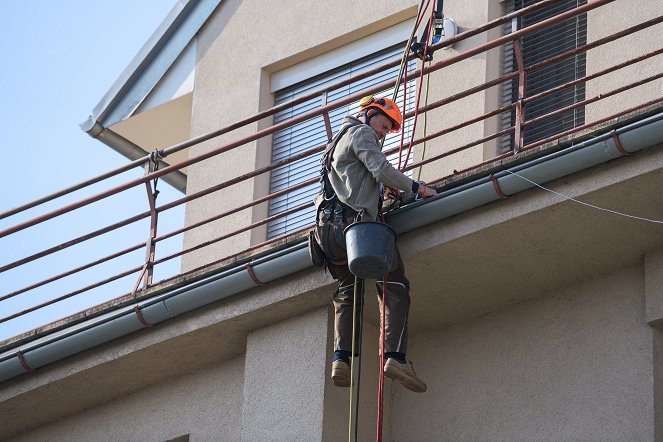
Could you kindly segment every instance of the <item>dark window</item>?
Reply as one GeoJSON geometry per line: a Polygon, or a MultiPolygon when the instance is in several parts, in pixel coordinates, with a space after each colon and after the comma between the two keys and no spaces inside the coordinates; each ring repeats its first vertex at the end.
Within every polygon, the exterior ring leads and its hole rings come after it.
{"type": "MultiPolygon", "coordinates": [[[[550,26],[522,38],[522,49],[524,64],[527,67],[569,50],[585,45],[587,32],[587,14],[581,14],[550,26]]],[[[586,76],[586,57],[584,52],[539,69],[526,75],[526,97],[540,93],[582,77],[586,76]]],[[[584,107],[580,106],[538,122],[525,128],[524,135],[525,145],[551,136],[583,124],[585,119],[584,107]]],[[[579,84],[561,90],[531,102],[525,106],[525,119],[530,120],[585,99],[585,84],[579,84]]],[[[587,0],[565,0],[519,18],[516,27],[522,29],[587,3],[587,0]]],[[[518,100],[518,78],[505,83],[503,90],[503,103],[508,104],[518,100]]],[[[517,70],[512,44],[504,45],[504,74],[517,70]]],[[[508,13],[537,3],[542,0],[511,0],[506,8],[508,13]]],[[[503,114],[503,127],[511,127],[515,125],[515,111],[503,114]]],[[[503,152],[513,149],[513,135],[503,137],[501,147],[503,152]]],[[[513,31],[513,24],[508,23],[505,30],[508,34],[513,31]]]]}
{"type": "MultiPolygon", "coordinates": [[[[279,91],[275,95],[275,104],[280,104],[317,90],[327,85],[332,84],[401,57],[403,48],[395,47],[359,60],[279,91]]],[[[327,137],[323,117],[319,116],[273,134],[272,162],[279,161],[327,143],[327,137]]],[[[320,169],[319,160],[321,155],[314,155],[273,170],[270,182],[270,194],[319,176],[320,169]]],[[[268,226],[267,238],[274,238],[302,228],[314,223],[315,209],[310,208],[274,220],[268,226]]],[[[272,199],[269,205],[269,217],[312,201],[319,190],[317,183],[272,199]]],[[[395,67],[331,92],[327,97],[329,104],[375,85],[397,77],[400,66],[395,67]]],[[[275,114],[274,123],[284,121],[320,107],[321,96],[275,114]]],[[[346,114],[358,114],[357,102],[329,113],[333,133],[339,129],[346,114]]],[[[408,101],[405,111],[413,110],[415,101],[415,81],[408,81],[407,97],[408,101]]],[[[385,140],[384,150],[397,147],[400,141],[400,134],[391,133],[385,140]]],[[[411,135],[412,118],[404,123],[406,140],[411,135]]],[[[398,164],[398,153],[388,157],[393,164],[398,164]]],[[[402,87],[396,102],[402,107],[402,87]]],[[[389,90],[375,95],[390,96],[393,91],[389,90]]],[[[409,69],[414,71],[416,63],[411,60],[409,69]]]]}

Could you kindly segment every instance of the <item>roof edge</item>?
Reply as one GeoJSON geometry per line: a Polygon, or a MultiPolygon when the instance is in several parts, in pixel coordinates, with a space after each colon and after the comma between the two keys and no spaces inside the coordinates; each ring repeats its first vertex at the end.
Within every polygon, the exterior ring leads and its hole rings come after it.
{"type": "Polygon", "coordinates": [[[79,124],[82,130],[95,137],[95,126],[98,124],[106,128],[129,117],[157,84],[211,15],[222,0],[178,0],[174,7],[101,99],[84,121],[79,124]]]}

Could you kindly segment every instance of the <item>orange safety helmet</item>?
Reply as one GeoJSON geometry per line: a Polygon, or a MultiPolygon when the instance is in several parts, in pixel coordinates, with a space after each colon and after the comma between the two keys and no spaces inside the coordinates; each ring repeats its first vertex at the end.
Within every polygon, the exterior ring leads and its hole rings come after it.
{"type": "MultiPolygon", "coordinates": [[[[361,99],[359,103],[360,109],[362,111],[366,111],[371,108],[377,109],[391,120],[392,120],[392,127],[391,132],[398,132],[402,125],[403,118],[399,108],[395,102],[388,98],[375,98],[372,94],[361,99]]],[[[366,115],[370,119],[373,115],[366,115]]]]}

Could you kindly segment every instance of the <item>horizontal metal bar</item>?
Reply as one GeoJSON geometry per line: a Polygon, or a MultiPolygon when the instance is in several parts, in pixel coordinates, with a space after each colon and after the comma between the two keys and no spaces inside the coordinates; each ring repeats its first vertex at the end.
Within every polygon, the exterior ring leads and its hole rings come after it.
{"type": "Polygon", "coordinates": [[[145,246],[144,242],[100,259],[52,277],[29,286],[0,297],[0,302],[26,292],[47,284],[90,268],[118,257],[140,249],[145,246]]]}
{"type": "Polygon", "coordinates": [[[441,178],[435,179],[429,182],[429,184],[433,184],[441,182],[452,179],[456,176],[462,174],[466,173],[482,168],[487,165],[493,164],[506,158],[515,156],[514,150],[510,150],[510,151],[499,155],[488,160],[482,162],[478,164],[465,169],[459,171],[455,170],[453,174],[445,176],[441,178]]]}
{"type": "MultiPolygon", "coordinates": [[[[150,180],[199,162],[276,132],[287,127],[320,115],[333,109],[356,101],[365,96],[395,86],[395,80],[389,80],[362,91],[346,97],[333,103],[305,113],[299,116],[274,125],[268,128],[261,130],[250,136],[243,138],[207,152],[158,170],[101,193],[32,219],[13,227],[0,231],[0,238],[40,223],[55,217],[121,192],[150,180]]],[[[481,45],[428,67],[424,67],[424,73],[430,73],[471,57],[492,48],[497,47],[506,42],[511,41],[550,25],[609,3],[616,0],[596,0],[589,3],[487,43],[481,45]]],[[[430,46],[434,48],[440,48],[450,44],[451,39],[430,46]]],[[[415,76],[421,72],[417,70],[411,74],[415,76]]]]}
{"type": "MultiPolygon", "coordinates": [[[[473,94],[497,85],[514,78],[520,74],[516,71],[505,75],[501,77],[475,87],[466,90],[443,99],[423,106],[419,108],[419,113],[424,113],[461,99],[473,94]]],[[[414,115],[414,111],[409,111],[404,116],[405,119],[412,117],[414,115]]]]}
{"type": "Polygon", "coordinates": [[[214,216],[205,220],[189,225],[155,238],[155,242],[157,242],[185,232],[209,223],[223,218],[240,211],[270,200],[276,197],[280,196],[307,186],[319,182],[319,178],[315,177],[303,182],[273,193],[250,202],[226,212],[214,216]]]}
{"type": "Polygon", "coordinates": [[[124,272],[83,288],[59,297],[38,305],[14,314],[0,319],[0,323],[3,323],[42,308],[72,297],[100,286],[111,282],[142,270],[142,266],[135,268],[124,272]]]}
{"type": "Polygon", "coordinates": [[[569,50],[525,68],[526,73],[530,73],[537,70],[555,63],[561,60],[603,45],[616,40],[625,36],[630,35],[647,28],[663,22],[663,16],[660,16],[615,33],[582,46],[569,50]]]}
{"type": "Polygon", "coordinates": [[[213,239],[196,245],[189,248],[162,258],[154,262],[155,265],[177,257],[181,256],[208,246],[250,230],[254,228],[272,221],[300,211],[312,206],[313,206],[313,201],[307,203],[277,214],[239,229],[232,232],[213,239]]]}
{"type": "MultiPolygon", "coordinates": [[[[326,145],[322,145],[272,164],[263,168],[257,169],[245,175],[232,179],[169,203],[157,208],[157,214],[177,206],[202,197],[217,191],[267,172],[282,166],[323,151],[326,145]]],[[[0,267],[0,273],[30,262],[58,251],[60,251],[88,240],[146,218],[150,217],[150,211],[148,211],[79,237],[37,253],[0,267]]]]}
{"type": "MultiPolygon", "coordinates": [[[[176,230],[160,236],[154,239],[155,243],[209,223],[228,216],[232,214],[282,195],[318,182],[320,178],[313,178],[309,180],[263,197],[241,206],[208,219],[176,230]]],[[[20,294],[47,284],[87,269],[102,263],[126,254],[141,249],[145,244],[142,242],[136,245],[82,266],[39,282],[6,295],[0,297],[0,301],[8,299],[20,294]]]]}
{"type": "Polygon", "coordinates": [[[159,284],[164,283],[193,274],[207,268],[227,261],[232,260],[258,249],[260,249],[274,243],[281,243],[292,237],[296,237],[303,232],[308,231],[315,226],[311,224],[300,229],[290,232],[285,235],[274,238],[255,245],[236,253],[198,267],[180,275],[173,277],[167,279],[159,282],[159,284]]]}
{"type": "Polygon", "coordinates": [[[97,230],[42,251],[0,267],[0,273],[22,265],[56,252],[70,247],[125,226],[149,216],[150,212],[148,211],[106,227],[97,230]]]}
{"type": "Polygon", "coordinates": [[[542,140],[526,145],[523,150],[528,150],[539,146],[559,139],[577,132],[579,132],[591,127],[611,120],[629,113],[655,105],[663,102],[663,98],[658,98],[637,106],[623,110],[610,116],[594,121],[557,134],[542,140]]]}
{"type": "Polygon", "coordinates": [[[142,166],[149,161],[149,155],[145,156],[145,157],[138,159],[105,173],[68,187],[53,193],[17,207],[13,209],[0,213],[0,220],[18,213],[29,209],[50,201],[101,181],[128,171],[136,167],[142,166]]]}
{"type": "Polygon", "coordinates": [[[663,53],[663,48],[661,48],[656,50],[631,59],[619,64],[610,67],[592,74],[555,87],[540,93],[526,97],[522,100],[525,104],[547,96],[557,92],[561,90],[581,83],[585,83],[589,81],[615,71],[663,53]]]}
{"type": "MultiPolygon", "coordinates": [[[[273,115],[281,111],[321,96],[332,91],[364,79],[399,65],[402,60],[394,60],[358,74],[352,77],[324,87],[261,112],[221,129],[213,131],[162,150],[161,153],[165,156],[201,143],[262,119],[273,115]]],[[[484,32],[518,17],[549,6],[563,0],[546,0],[505,15],[476,28],[465,31],[438,44],[435,49],[446,47],[484,32]]],[[[407,62],[417,58],[413,53],[407,56],[407,62]]]]}
{"type": "Polygon", "coordinates": [[[445,152],[443,153],[410,165],[405,168],[405,170],[410,170],[452,155],[460,152],[493,139],[497,138],[513,131],[514,131],[515,127],[511,127],[500,131],[459,147],[445,152]]]}
{"type": "MultiPolygon", "coordinates": [[[[627,114],[656,105],[663,103],[663,98],[659,98],[637,106],[624,110],[603,118],[594,121],[536,142],[526,145],[519,153],[529,150],[554,141],[577,132],[582,131],[597,125],[610,121],[627,114]]],[[[454,174],[449,175],[430,181],[429,184],[433,184],[449,180],[460,174],[468,173],[482,168],[488,165],[495,164],[509,157],[515,156],[514,152],[511,151],[492,158],[470,167],[459,171],[454,171],[454,174]]]]}
{"type": "Polygon", "coordinates": [[[595,102],[608,98],[617,94],[634,88],[663,77],[663,72],[615,89],[578,102],[561,108],[541,116],[526,121],[523,125],[525,127],[553,117],[559,114],[579,107],[586,106],[595,102]]]}

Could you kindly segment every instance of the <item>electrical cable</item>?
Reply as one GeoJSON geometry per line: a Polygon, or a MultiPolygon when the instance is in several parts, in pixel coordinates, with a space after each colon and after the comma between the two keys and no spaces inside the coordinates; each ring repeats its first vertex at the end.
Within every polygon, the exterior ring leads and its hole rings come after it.
{"type": "MultiPolygon", "coordinates": [[[[392,101],[396,102],[397,95],[401,85],[403,85],[403,103],[402,108],[404,114],[407,107],[406,94],[407,96],[407,57],[410,51],[412,40],[418,29],[424,16],[424,13],[430,4],[430,0],[426,4],[426,5],[422,10],[423,0],[422,0],[416,23],[406,45],[401,62],[397,79],[392,96],[392,101]]],[[[398,170],[401,170],[402,152],[404,143],[405,129],[405,125],[401,124],[401,135],[398,156],[398,170]]],[[[434,15],[434,7],[432,10],[432,15],[434,15]]],[[[382,142],[384,143],[384,138],[382,142]]]]}
{"type": "MultiPolygon", "coordinates": [[[[403,78],[403,85],[404,83],[403,92],[403,101],[402,108],[404,114],[407,107],[407,91],[408,73],[407,62],[406,67],[404,71],[403,78]]],[[[401,126],[401,134],[399,143],[398,158],[398,164],[397,169],[401,170],[402,153],[404,144],[405,132],[405,126],[403,123],[401,126]]]]}
{"type": "Polygon", "coordinates": [[[541,189],[566,199],[577,203],[597,210],[632,219],[653,223],[659,224],[663,224],[663,221],[659,220],[655,220],[643,217],[628,214],[614,210],[605,208],[581,201],[574,198],[553,190],[545,187],[515,172],[505,169],[505,171],[522,179],[532,184],[541,189]]]}

